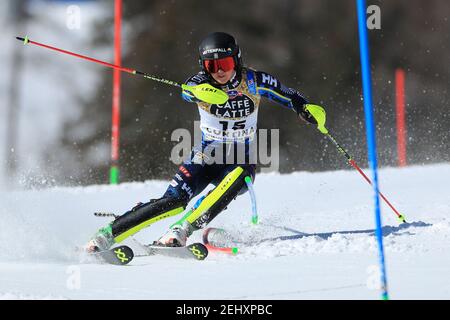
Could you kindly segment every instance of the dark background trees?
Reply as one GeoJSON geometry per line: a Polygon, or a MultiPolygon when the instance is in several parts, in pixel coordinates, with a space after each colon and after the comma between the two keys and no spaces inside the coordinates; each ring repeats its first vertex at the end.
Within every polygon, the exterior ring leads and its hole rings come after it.
{"type": "MultiPolygon", "coordinates": [[[[309,0],[249,1],[156,0],[152,1],[124,1],[124,65],[180,82],[199,70],[197,45],[204,36],[213,31],[227,31],[237,38],[242,49],[245,65],[276,75],[283,83],[304,93],[311,101],[325,106],[328,113],[328,127],[362,165],[366,163],[365,127],[362,103],[356,11],[354,1],[309,0]]],[[[381,8],[381,29],[370,31],[375,110],[380,166],[396,166],[395,99],[394,71],[398,66],[406,69],[408,152],[408,163],[415,164],[449,161],[449,110],[450,2],[442,0],[370,1],[381,8]]],[[[198,119],[196,106],[183,102],[176,88],[123,74],[121,156],[121,181],[130,181],[154,178],[168,179],[177,167],[169,161],[170,151],[177,142],[170,141],[171,133],[178,128],[185,128],[193,132],[193,122],[198,119]]],[[[346,168],[346,163],[330,144],[314,129],[299,122],[292,112],[263,100],[259,116],[259,128],[280,128],[280,172],[284,173],[296,170],[330,170],[346,168]]],[[[112,72],[103,69],[103,79],[94,98],[85,102],[84,115],[76,121],[67,123],[61,147],[82,163],[87,149],[110,142],[112,72]],[[74,129],[88,122],[96,129],[81,139],[70,134],[74,129]]],[[[109,161],[100,161],[95,166],[85,165],[85,170],[66,173],[76,176],[83,184],[107,182],[109,161]]],[[[112,17],[99,23],[94,43],[112,44],[112,17]]]]}

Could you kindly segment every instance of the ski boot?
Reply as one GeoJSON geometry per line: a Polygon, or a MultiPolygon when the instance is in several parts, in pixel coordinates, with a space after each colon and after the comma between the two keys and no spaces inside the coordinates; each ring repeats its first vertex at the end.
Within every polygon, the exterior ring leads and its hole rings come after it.
{"type": "Polygon", "coordinates": [[[194,231],[192,226],[189,222],[185,221],[181,224],[172,225],[167,232],[158,240],[152,244],[156,246],[177,247],[182,247],[186,246],[187,239],[192,233],[194,231]]]}
{"type": "Polygon", "coordinates": [[[92,253],[106,250],[110,249],[115,242],[112,233],[112,227],[110,223],[109,225],[99,230],[98,231],[88,243],[85,248],[88,253],[92,253]]]}

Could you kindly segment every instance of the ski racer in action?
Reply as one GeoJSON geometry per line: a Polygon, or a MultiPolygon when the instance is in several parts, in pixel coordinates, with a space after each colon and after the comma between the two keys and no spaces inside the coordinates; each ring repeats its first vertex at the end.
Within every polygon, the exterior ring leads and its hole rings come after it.
{"type": "Polygon", "coordinates": [[[211,183],[216,187],[200,200],[189,211],[153,244],[155,245],[176,247],[185,246],[188,238],[194,231],[204,228],[239,195],[247,191],[245,179],[248,175],[253,181],[255,177],[256,163],[250,161],[250,147],[256,133],[258,112],[261,97],[267,98],[295,112],[296,116],[308,123],[317,124],[315,117],[304,108],[308,103],[304,96],[297,91],[281,84],[279,80],[270,74],[245,67],[242,62],[241,51],[234,37],[226,33],[216,32],[208,35],[199,46],[199,61],[202,70],[185,81],[187,85],[198,85],[206,82],[227,93],[230,99],[222,105],[207,103],[196,98],[189,91],[183,90],[182,95],[184,100],[197,104],[200,115],[200,128],[202,132],[201,145],[193,147],[191,155],[179,168],[162,197],[145,203],[140,203],[97,232],[87,245],[87,251],[92,252],[106,250],[152,224],[163,219],[180,214],[185,210],[190,200],[197,196],[211,183]],[[236,152],[231,160],[225,159],[226,153],[230,154],[230,148],[237,150],[244,150],[244,157],[238,157],[236,152]]]}

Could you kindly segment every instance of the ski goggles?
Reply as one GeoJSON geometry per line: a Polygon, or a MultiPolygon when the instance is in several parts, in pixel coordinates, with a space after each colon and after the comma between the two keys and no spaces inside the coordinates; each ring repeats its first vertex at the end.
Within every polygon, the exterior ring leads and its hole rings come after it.
{"type": "Polygon", "coordinates": [[[206,71],[210,73],[217,73],[220,69],[225,72],[232,70],[235,68],[235,62],[233,57],[225,57],[227,58],[223,58],[214,60],[205,60],[203,61],[203,65],[206,71]]]}

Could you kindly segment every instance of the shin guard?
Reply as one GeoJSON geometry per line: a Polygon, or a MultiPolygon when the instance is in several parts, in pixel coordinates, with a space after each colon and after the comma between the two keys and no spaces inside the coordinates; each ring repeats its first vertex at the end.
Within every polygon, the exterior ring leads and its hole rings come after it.
{"type": "Polygon", "coordinates": [[[238,167],[230,172],[201,202],[198,207],[191,211],[181,219],[178,223],[181,224],[185,221],[189,222],[195,230],[201,229],[214,219],[239,193],[245,184],[245,177],[249,175],[248,172],[241,167],[238,167]]]}
{"type": "Polygon", "coordinates": [[[154,223],[158,221],[181,213],[184,211],[186,204],[186,200],[174,198],[166,198],[168,197],[150,201],[149,203],[141,204],[126,213],[115,220],[112,225],[112,232],[115,242],[119,243],[136,233],[154,223]]]}

